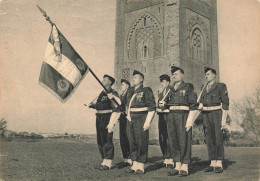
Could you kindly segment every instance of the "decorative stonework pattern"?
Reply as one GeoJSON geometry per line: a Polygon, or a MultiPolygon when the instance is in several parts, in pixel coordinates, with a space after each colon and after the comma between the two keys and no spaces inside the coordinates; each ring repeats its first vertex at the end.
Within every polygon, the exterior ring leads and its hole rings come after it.
{"type": "Polygon", "coordinates": [[[198,14],[187,9],[186,12],[186,36],[185,34],[186,40],[186,46],[185,44],[187,58],[204,63],[208,63],[211,59],[211,44],[210,25],[210,20],[198,14]]]}
{"type": "Polygon", "coordinates": [[[147,28],[137,29],[136,32],[136,44],[139,44],[143,42],[148,42],[148,43],[154,40],[154,28],[152,27],[145,27],[147,28]]]}
{"type": "Polygon", "coordinates": [[[128,33],[126,49],[127,53],[127,60],[130,61],[136,61],[141,60],[144,56],[144,50],[146,46],[149,51],[148,52],[148,57],[151,58],[157,57],[162,55],[163,43],[162,36],[163,38],[162,32],[162,28],[160,22],[151,14],[147,12],[143,12],[138,18],[136,18],[133,24],[130,28],[128,33]]]}
{"type": "Polygon", "coordinates": [[[122,79],[130,80],[130,68],[124,68],[126,69],[122,69],[122,79]]]}

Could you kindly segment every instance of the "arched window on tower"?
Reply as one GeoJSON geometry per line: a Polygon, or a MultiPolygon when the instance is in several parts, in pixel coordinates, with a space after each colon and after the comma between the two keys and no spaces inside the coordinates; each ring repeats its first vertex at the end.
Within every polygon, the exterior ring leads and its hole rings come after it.
{"type": "Polygon", "coordinates": [[[199,28],[195,28],[192,33],[191,40],[191,58],[194,60],[198,60],[204,62],[204,52],[205,47],[204,42],[204,38],[200,29],[199,28]]]}
{"type": "Polygon", "coordinates": [[[143,48],[143,58],[147,58],[148,56],[148,47],[145,45],[143,48]]]}
{"type": "Polygon", "coordinates": [[[144,26],[146,26],[146,17],[144,17],[144,26]]]}

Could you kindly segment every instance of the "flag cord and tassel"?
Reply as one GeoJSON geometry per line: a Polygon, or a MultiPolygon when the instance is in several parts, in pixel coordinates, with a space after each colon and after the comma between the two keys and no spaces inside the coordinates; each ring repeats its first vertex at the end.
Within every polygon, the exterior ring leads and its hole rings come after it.
{"type": "MultiPolygon", "coordinates": [[[[50,26],[54,26],[55,24],[55,26],[57,25],[53,22],[52,21],[45,11],[42,9],[37,5],[38,8],[47,21],[52,25],[50,26]]],[[[107,94],[108,92],[107,88],[102,84],[102,83],[96,75],[92,70],[90,67],[88,67],[89,71],[103,88],[107,94]]],[[[119,103],[113,98],[111,101],[113,101],[117,106],[120,112],[122,112],[122,114],[127,115],[123,110],[119,103]]],[[[58,29],[57,26],[56,28],[58,29]]]]}

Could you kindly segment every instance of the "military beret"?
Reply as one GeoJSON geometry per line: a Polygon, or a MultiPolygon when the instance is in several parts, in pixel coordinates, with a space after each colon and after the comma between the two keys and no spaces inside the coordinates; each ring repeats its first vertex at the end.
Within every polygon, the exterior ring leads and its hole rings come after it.
{"type": "Polygon", "coordinates": [[[126,83],[130,88],[130,82],[129,81],[125,79],[121,79],[121,83],[126,83]]]}
{"type": "Polygon", "coordinates": [[[184,72],[182,68],[178,67],[173,65],[171,68],[171,72],[172,74],[177,71],[180,70],[183,75],[184,73],[184,72]]]}
{"type": "Polygon", "coordinates": [[[106,77],[111,81],[111,85],[113,85],[115,81],[116,80],[112,77],[106,74],[102,77],[105,78],[106,77]]]}
{"type": "Polygon", "coordinates": [[[141,75],[144,80],[144,75],[140,72],[136,70],[133,71],[133,76],[137,74],[141,75]]]}
{"type": "Polygon", "coordinates": [[[208,67],[204,67],[204,71],[206,74],[209,70],[216,75],[216,70],[212,68],[208,67]]]}
{"type": "Polygon", "coordinates": [[[166,74],[164,74],[159,77],[160,81],[166,80],[166,81],[170,82],[170,77],[166,74]]]}

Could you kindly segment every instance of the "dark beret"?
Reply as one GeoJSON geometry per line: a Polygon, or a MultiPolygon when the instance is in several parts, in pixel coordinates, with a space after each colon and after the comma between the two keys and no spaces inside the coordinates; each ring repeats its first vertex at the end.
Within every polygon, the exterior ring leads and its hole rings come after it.
{"type": "Polygon", "coordinates": [[[184,72],[182,68],[178,67],[173,65],[171,68],[171,72],[172,74],[177,71],[180,70],[183,75],[184,73],[184,72]]]}
{"type": "Polygon", "coordinates": [[[144,75],[140,72],[136,70],[133,71],[133,76],[137,74],[141,75],[144,80],[144,75]]]}
{"type": "Polygon", "coordinates": [[[209,70],[210,71],[216,75],[216,70],[210,67],[204,67],[204,71],[206,74],[209,70]]]}
{"type": "Polygon", "coordinates": [[[160,81],[166,80],[166,81],[170,82],[170,76],[166,75],[168,74],[164,74],[159,77],[160,81]]]}
{"type": "Polygon", "coordinates": [[[102,77],[105,78],[106,77],[111,81],[111,85],[113,85],[115,81],[115,79],[113,77],[106,74],[102,77]]]}
{"type": "Polygon", "coordinates": [[[121,79],[121,83],[126,83],[130,88],[130,82],[129,81],[125,79],[121,79]]]}

